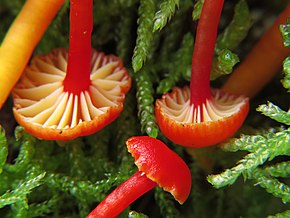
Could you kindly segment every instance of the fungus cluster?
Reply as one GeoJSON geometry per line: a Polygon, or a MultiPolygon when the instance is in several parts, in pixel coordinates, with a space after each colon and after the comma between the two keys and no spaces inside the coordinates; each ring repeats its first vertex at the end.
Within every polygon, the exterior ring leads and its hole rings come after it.
{"type": "MultiPolygon", "coordinates": [[[[14,102],[13,112],[17,121],[30,133],[39,138],[50,140],[67,140],[94,133],[115,120],[122,111],[125,95],[131,87],[131,79],[121,60],[117,56],[104,54],[91,48],[91,35],[93,27],[92,0],[70,0],[70,40],[69,49],[59,48],[46,55],[35,55],[28,66],[24,70],[23,75],[12,91],[14,102]]],[[[194,49],[192,57],[192,64],[190,86],[181,88],[175,87],[171,93],[167,93],[156,101],[155,113],[158,124],[161,130],[169,139],[178,144],[197,148],[216,144],[226,139],[234,134],[242,124],[247,115],[249,108],[249,99],[242,95],[224,92],[241,88],[230,81],[220,90],[210,88],[210,72],[220,17],[222,11],[224,0],[204,0],[201,16],[198,24],[194,49]]],[[[86,218],[115,217],[138,198],[158,185],[170,193],[181,205],[185,202],[189,195],[191,187],[191,173],[185,162],[175,153],[159,140],[148,136],[136,136],[126,140],[127,148],[133,157],[138,168],[137,172],[111,192],[86,218]]],[[[38,12],[37,17],[46,19],[46,23],[40,29],[36,29],[37,35],[27,49],[17,70],[19,73],[27,62],[36,44],[64,1],[57,0],[47,15],[43,17],[38,12]]],[[[5,93],[0,98],[0,107],[8,95],[9,89],[5,89],[5,93]]],[[[4,54],[4,49],[13,49],[4,42],[0,51],[0,55],[4,54]]],[[[28,7],[42,1],[28,0],[28,7]]],[[[14,67],[12,62],[6,66],[5,70],[14,67]]],[[[282,16],[289,14],[289,5],[282,16]]],[[[256,57],[260,47],[251,54],[256,57]]],[[[254,96],[260,88],[251,90],[254,96]]],[[[290,51],[285,51],[278,61],[290,51]]],[[[21,49],[25,47],[25,43],[21,42],[21,49]]],[[[14,54],[9,52],[8,59],[14,54]]],[[[7,42],[11,39],[8,33],[7,42]]],[[[46,9],[41,3],[41,9],[46,9]]],[[[271,72],[276,71],[276,65],[271,72]]],[[[12,80],[18,80],[16,75],[12,80]]],[[[248,83],[252,88],[254,83],[248,83]]],[[[0,73],[5,72],[1,67],[0,73]]]]}
{"type": "Polygon", "coordinates": [[[21,125],[34,136],[44,139],[53,140],[67,140],[93,133],[99,130],[116,119],[123,109],[123,103],[125,98],[125,94],[129,89],[131,85],[131,79],[127,71],[118,57],[98,52],[91,48],[91,35],[93,26],[92,11],[93,0],[70,0],[70,35],[69,50],[61,48],[53,50],[50,54],[44,55],[35,55],[30,64],[25,70],[20,80],[13,90],[14,106],[14,114],[17,121],[21,125]]]}
{"type": "Polygon", "coordinates": [[[162,97],[156,101],[155,111],[157,122],[164,135],[174,142],[181,145],[193,147],[200,147],[213,145],[218,143],[233,135],[242,124],[248,112],[249,106],[249,102],[248,98],[241,95],[235,95],[216,89],[210,89],[210,73],[213,54],[216,40],[219,21],[223,5],[223,0],[205,0],[197,28],[195,43],[192,59],[192,63],[190,87],[179,88],[175,87],[171,93],[165,93],[162,97]]]}

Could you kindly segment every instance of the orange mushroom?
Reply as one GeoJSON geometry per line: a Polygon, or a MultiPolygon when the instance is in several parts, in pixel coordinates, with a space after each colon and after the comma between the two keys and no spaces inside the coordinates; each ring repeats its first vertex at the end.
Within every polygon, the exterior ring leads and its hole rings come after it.
{"type": "Polygon", "coordinates": [[[91,48],[92,16],[92,0],[71,0],[70,11],[70,47],[68,52],[66,49],[56,49],[47,55],[36,55],[32,60],[30,64],[25,70],[19,82],[15,87],[13,91],[14,105],[13,111],[16,119],[28,132],[37,137],[49,140],[67,140],[90,134],[99,130],[116,119],[123,109],[123,105],[125,94],[129,89],[131,85],[131,79],[121,60],[117,57],[113,55],[108,55],[98,52],[91,48]]]}
{"type": "Polygon", "coordinates": [[[42,36],[64,2],[64,0],[27,0],[22,9],[14,21],[6,35],[0,47],[0,91],[0,109],[23,72],[29,60],[34,49],[40,40],[42,36]]]}
{"type": "Polygon", "coordinates": [[[233,135],[242,124],[249,110],[249,99],[243,96],[226,93],[220,90],[210,88],[210,73],[212,60],[216,39],[219,20],[223,4],[223,0],[205,0],[204,3],[197,29],[195,44],[192,59],[192,65],[190,87],[180,88],[175,87],[171,93],[165,93],[162,98],[157,100],[155,109],[156,119],[159,126],[164,135],[174,142],[181,145],[193,147],[202,147],[216,144],[224,140],[233,135]]]}
{"type": "Polygon", "coordinates": [[[132,155],[138,168],[137,172],[113,191],[86,217],[89,218],[111,218],[115,217],[119,214],[134,201],[148,191],[158,185],[162,187],[165,190],[171,193],[180,204],[184,203],[189,195],[191,188],[191,174],[189,168],[179,156],[167,147],[164,143],[157,139],[146,136],[136,136],[129,139],[126,142],[128,150],[132,155]]]}

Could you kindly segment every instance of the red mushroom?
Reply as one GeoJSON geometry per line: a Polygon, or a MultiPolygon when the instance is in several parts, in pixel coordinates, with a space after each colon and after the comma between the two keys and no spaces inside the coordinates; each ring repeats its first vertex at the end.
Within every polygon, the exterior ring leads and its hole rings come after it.
{"type": "Polygon", "coordinates": [[[89,218],[112,218],[118,215],[134,201],[142,195],[156,186],[159,185],[165,190],[171,193],[180,204],[183,204],[189,195],[191,187],[191,174],[185,162],[175,153],[167,147],[164,143],[157,139],[146,136],[136,136],[127,140],[127,146],[128,150],[132,155],[139,170],[132,176],[113,191],[86,217],[89,218]]]}
{"type": "Polygon", "coordinates": [[[31,63],[25,70],[19,82],[13,90],[14,104],[14,114],[17,121],[21,125],[34,136],[44,139],[53,140],[66,140],[90,134],[99,130],[116,119],[123,109],[123,105],[125,94],[129,89],[131,85],[131,79],[127,71],[123,66],[122,61],[117,57],[113,55],[105,55],[96,51],[91,48],[91,34],[93,25],[92,8],[93,0],[70,0],[70,43],[69,52],[65,49],[56,49],[47,55],[37,55],[32,59],[31,63]]]}
{"type": "Polygon", "coordinates": [[[242,124],[248,112],[249,106],[249,99],[240,95],[234,95],[210,88],[210,73],[213,54],[216,40],[218,24],[224,0],[205,0],[202,10],[200,19],[198,24],[194,49],[192,59],[192,65],[190,87],[180,88],[174,88],[172,92],[164,94],[161,99],[157,100],[155,109],[156,117],[159,126],[164,135],[174,142],[181,145],[195,147],[200,147],[213,145],[220,142],[233,135],[242,124]]]}

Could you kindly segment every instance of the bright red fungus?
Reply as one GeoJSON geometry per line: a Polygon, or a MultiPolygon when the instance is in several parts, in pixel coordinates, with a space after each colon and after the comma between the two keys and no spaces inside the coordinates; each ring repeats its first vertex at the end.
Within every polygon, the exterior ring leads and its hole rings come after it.
{"type": "Polygon", "coordinates": [[[93,25],[92,0],[70,0],[70,32],[69,51],[63,48],[53,50],[50,54],[34,56],[29,66],[27,66],[20,80],[13,91],[14,103],[14,114],[17,121],[21,125],[29,132],[33,135],[40,138],[50,140],[67,140],[82,136],[88,135],[99,130],[116,119],[122,110],[126,92],[130,89],[131,83],[131,79],[121,60],[117,57],[113,55],[108,55],[98,52],[91,48],[91,36],[93,25]]]}
{"type": "Polygon", "coordinates": [[[172,92],[164,94],[161,99],[157,99],[155,108],[156,118],[159,126],[164,135],[174,142],[181,145],[195,147],[200,147],[213,145],[220,142],[233,135],[242,124],[248,112],[249,106],[249,102],[248,98],[223,92],[220,90],[210,88],[210,73],[212,60],[217,34],[218,25],[223,5],[224,0],[205,0],[197,28],[195,43],[192,59],[192,65],[190,87],[179,88],[175,87],[172,92]]]}
{"type": "Polygon", "coordinates": [[[136,136],[127,140],[127,146],[128,150],[132,155],[138,168],[137,172],[113,191],[86,217],[89,218],[112,218],[118,215],[134,201],[142,195],[153,188],[158,185],[167,191],[171,193],[180,204],[184,203],[190,193],[191,185],[191,174],[189,169],[183,160],[175,153],[167,147],[164,143],[157,139],[146,136],[136,136]]]}

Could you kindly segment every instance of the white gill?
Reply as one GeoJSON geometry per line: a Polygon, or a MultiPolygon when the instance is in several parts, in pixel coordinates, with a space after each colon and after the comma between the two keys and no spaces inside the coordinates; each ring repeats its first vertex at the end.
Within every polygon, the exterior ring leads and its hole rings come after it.
{"type": "Polygon", "coordinates": [[[188,86],[183,88],[175,88],[172,93],[163,95],[162,99],[158,100],[158,104],[160,104],[162,112],[171,118],[181,123],[198,123],[210,121],[215,121],[220,119],[224,117],[229,117],[239,111],[241,107],[246,101],[243,96],[237,96],[221,92],[221,91],[213,89],[212,92],[212,98],[206,100],[204,104],[198,105],[190,104],[190,90],[188,86]]]}

